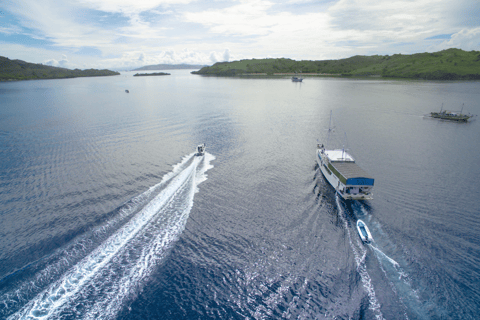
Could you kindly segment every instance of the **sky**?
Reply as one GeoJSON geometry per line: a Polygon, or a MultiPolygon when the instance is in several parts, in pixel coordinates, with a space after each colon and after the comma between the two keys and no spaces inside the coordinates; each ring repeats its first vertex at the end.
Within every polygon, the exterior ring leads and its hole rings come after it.
{"type": "Polygon", "coordinates": [[[480,50],[480,0],[283,0],[42,0],[0,0],[0,56],[48,65],[82,69],[93,68],[119,70],[127,70],[142,66],[156,64],[192,64],[211,65],[217,62],[257,58],[288,58],[296,60],[321,60],[346,58],[356,55],[374,55],[411,54],[423,52],[434,52],[450,48],[459,48],[467,51],[480,50]]]}

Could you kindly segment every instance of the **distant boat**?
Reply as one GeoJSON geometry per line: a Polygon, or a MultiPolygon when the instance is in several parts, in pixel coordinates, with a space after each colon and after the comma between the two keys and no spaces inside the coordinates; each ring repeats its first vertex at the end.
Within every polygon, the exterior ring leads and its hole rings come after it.
{"type": "MultiPolygon", "coordinates": [[[[344,148],[340,149],[327,149],[324,144],[317,144],[317,150],[316,159],[321,171],[326,179],[342,198],[346,200],[372,200],[373,196],[374,178],[356,164],[354,159],[344,148]]],[[[333,131],[332,124],[332,116],[330,113],[329,135],[333,131]]],[[[326,143],[328,143],[328,136],[326,143]]]]}
{"type": "Polygon", "coordinates": [[[465,105],[462,105],[462,110],[459,112],[454,112],[443,110],[443,103],[440,112],[431,112],[430,114],[432,118],[436,118],[446,120],[458,121],[465,122],[473,116],[471,115],[466,115],[461,113],[463,110],[463,106],[465,105]]]}
{"type": "Polygon", "coordinates": [[[357,226],[357,230],[362,241],[366,243],[370,243],[373,239],[373,238],[368,228],[365,223],[361,220],[358,220],[356,226],[357,226]]]}
{"type": "Polygon", "coordinates": [[[129,93],[129,90],[125,90],[126,93],[129,93]]]}
{"type": "Polygon", "coordinates": [[[194,155],[199,156],[203,156],[205,152],[206,146],[206,144],[204,143],[202,144],[197,146],[197,153],[194,155]]]}
{"type": "Polygon", "coordinates": [[[295,72],[295,76],[294,76],[291,78],[292,82],[302,82],[303,79],[298,77],[297,74],[297,72],[295,72]]]}

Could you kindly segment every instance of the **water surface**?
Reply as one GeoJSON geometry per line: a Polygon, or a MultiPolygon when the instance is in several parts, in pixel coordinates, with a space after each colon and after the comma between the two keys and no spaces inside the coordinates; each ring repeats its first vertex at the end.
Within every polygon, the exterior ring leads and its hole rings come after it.
{"type": "Polygon", "coordinates": [[[306,78],[301,84],[285,79],[250,79],[203,77],[172,69],[170,77],[133,77],[131,72],[111,77],[0,83],[0,261],[0,318],[107,319],[189,319],[196,318],[265,319],[284,318],[473,319],[480,311],[479,256],[480,220],[478,213],[480,162],[480,122],[456,123],[431,119],[422,115],[444,108],[472,113],[480,115],[480,82],[433,82],[306,78]],[[331,109],[341,145],[345,143],[361,167],[375,177],[374,200],[365,202],[340,200],[315,166],[315,146],[324,139],[331,109]],[[356,219],[364,219],[376,241],[371,245],[362,244],[355,229],[356,219]],[[206,142],[208,154],[202,159],[193,155],[196,144],[206,142]]]}

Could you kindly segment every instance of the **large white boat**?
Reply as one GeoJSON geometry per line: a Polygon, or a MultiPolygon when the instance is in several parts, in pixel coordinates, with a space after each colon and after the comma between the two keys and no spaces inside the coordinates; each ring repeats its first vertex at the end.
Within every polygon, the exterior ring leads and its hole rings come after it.
{"type": "MultiPolygon", "coordinates": [[[[322,144],[318,144],[317,149],[316,159],[321,171],[327,180],[343,199],[350,200],[373,200],[373,195],[374,179],[365,171],[356,164],[354,159],[344,148],[340,149],[328,149],[322,144]]],[[[330,117],[329,135],[332,130],[331,125],[331,119],[330,117]]]]}

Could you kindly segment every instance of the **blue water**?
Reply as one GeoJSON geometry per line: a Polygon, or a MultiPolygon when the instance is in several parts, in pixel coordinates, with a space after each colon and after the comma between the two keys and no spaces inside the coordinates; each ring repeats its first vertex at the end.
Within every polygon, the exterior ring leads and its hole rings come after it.
{"type": "Polygon", "coordinates": [[[301,84],[285,79],[249,79],[200,77],[183,70],[171,70],[171,76],[134,78],[132,72],[113,77],[0,83],[0,319],[14,319],[298,319],[475,319],[480,312],[480,222],[478,202],[480,195],[480,122],[456,123],[431,119],[423,115],[443,108],[459,110],[464,102],[464,113],[480,114],[480,82],[444,82],[307,78],[301,84]],[[375,178],[374,201],[341,201],[320,173],[314,162],[317,140],[324,138],[332,109],[337,130],[360,166],[375,178]],[[375,241],[363,245],[354,226],[358,218],[367,224],[375,241]],[[195,157],[195,146],[205,141],[208,150],[204,157],[195,157]]]}

